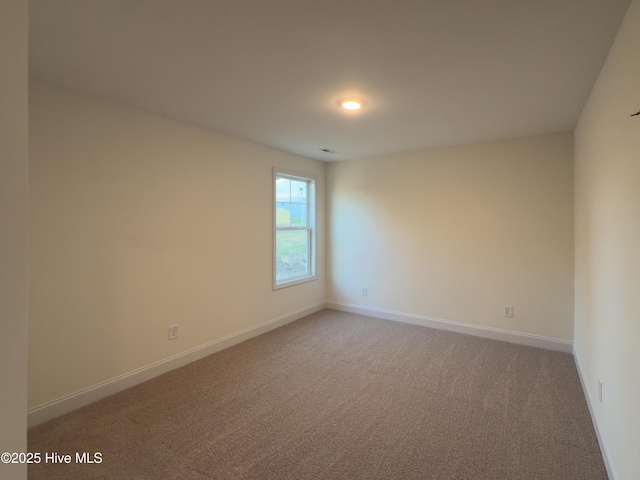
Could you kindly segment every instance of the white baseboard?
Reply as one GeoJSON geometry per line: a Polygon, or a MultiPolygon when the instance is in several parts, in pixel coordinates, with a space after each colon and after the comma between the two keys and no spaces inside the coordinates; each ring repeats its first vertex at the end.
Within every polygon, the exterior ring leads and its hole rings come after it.
{"type": "Polygon", "coordinates": [[[597,422],[596,413],[594,407],[595,400],[590,396],[590,391],[587,387],[586,377],[585,377],[577,351],[574,348],[573,353],[578,373],[587,403],[598,442],[609,479],[610,480],[615,480],[618,478],[615,474],[611,464],[609,461],[609,456],[597,422]]]}
{"type": "Polygon", "coordinates": [[[160,375],[269,331],[326,308],[326,302],[323,301],[251,327],[214,341],[162,360],[111,379],[34,408],[28,411],[27,424],[29,428],[53,419],[160,375]]]}
{"type": "Polygon", "coordinates": [[[330,301],[326,303],[327,308],[390,320],[444,330],[513,343],[569,353],[573,352],[573,342],[565,340],[483,326],[469,324],[419,315],[405,313],[365,306],[330,301]]]}
{"type": "Polygon", "coordinates": [[[326,308],[359,314],[466,334],[565,352],[572,353],[572,342],[558,339],[434,318],[388,310],[336,302],[320,302],[265,322],[146,366],[84,389],[29,410],[27,422],[29,428],[53,419],[172,370],[222,350],[326,308]]]}

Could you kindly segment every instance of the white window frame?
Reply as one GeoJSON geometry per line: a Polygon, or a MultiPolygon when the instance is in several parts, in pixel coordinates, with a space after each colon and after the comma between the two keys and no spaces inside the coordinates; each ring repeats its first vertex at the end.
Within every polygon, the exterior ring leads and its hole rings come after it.
{"type": "Polygon", "coordinates": [[[272,189],[273,193],[272,204],[273,217],[272,221],[273,229],[273,290],[276,290],[312,281],[317,279],[316,268],[316,176],[297,172],[295,172],[275,167],[273,168],[272,189]],[[277,232],[288,230],[307,230],[309,238],[308,253],[308,259],[309,271],[303,275],[280,280],[276,280],[276,244],[277,232]],[[283,177],[292,180],[305,182],[308,184],[307,193],[307,225],[304,227],[277,227],[277,213],[276,178],[283,177]]]}

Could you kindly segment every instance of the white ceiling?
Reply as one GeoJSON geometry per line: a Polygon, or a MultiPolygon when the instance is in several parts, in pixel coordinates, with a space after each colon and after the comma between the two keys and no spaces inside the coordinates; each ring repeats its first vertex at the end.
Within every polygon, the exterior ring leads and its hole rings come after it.
{"type": "Polygon", "coordinates": [[[572,130],[604,61],[630,0],[90,0],[30,0],[30,75],[112,101],[291,152],[323,160],[340,160],[572,130]],[[365,100],[365,107],[357,114],[342,113],[338,101],[353,95],[365,100]],[[320,152],[321,147],[337,151],[336,156],[320,152]]]}

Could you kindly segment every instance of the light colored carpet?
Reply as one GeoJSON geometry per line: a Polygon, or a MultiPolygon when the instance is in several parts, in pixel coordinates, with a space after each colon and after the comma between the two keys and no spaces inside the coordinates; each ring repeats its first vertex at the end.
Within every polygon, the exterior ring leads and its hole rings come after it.
{"type": "Polygon", "coordinates": [[[335,311],[325,310],[156,378],[29,431],[30,452],[102,452],[103,463],[91,465],[30,465],[30,479],[363,479],[513,480],[522,479],[606,479],[607,477],[572,355],[521,346],[335,311]]]}

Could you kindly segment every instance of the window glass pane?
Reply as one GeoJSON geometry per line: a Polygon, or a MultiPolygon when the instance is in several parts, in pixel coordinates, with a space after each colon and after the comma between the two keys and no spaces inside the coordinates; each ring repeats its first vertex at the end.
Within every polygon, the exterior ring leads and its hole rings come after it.
{"type": "Polygon", "coordinates": [[[276,280],[278,281],[289,278],[305,275],[309,273],[308,263],[309,237],[307,230],[290,230],[286,231],[276,231],[276,280]]]}
{"type": "Polygon", "coordinates": [[[298,181],[292,180],[291,183],[291,202],[296,203],[307,204],[307,182],[298,181]]]}
{"type": "Polygon", "coordinates": [[[292,226],[307,226],[307,205],[303,204],[290,204],[290,220],[292,226]]]}
{"type": "Polygon", "coordinates": [[[279,202],[281,203],[276,203],[276,225],[281,227],[284,226],[291,226],[291,203],[285,203],[279,202]]]}
{"type": "Polygon", "coordinates": [[[291,180],[283,178],[276,177],[276,202],[291,202],[291,180]]]}

